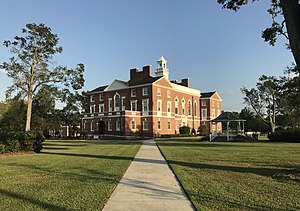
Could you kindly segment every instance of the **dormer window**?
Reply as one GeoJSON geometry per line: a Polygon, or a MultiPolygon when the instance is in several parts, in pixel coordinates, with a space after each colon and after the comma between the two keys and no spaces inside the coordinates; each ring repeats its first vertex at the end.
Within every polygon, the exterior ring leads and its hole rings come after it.
{"type": "Polygon", "coordinates": [[[99,94],[99,101],[103,101],[104,99],[103,98],[103,94],[99,94]]]}

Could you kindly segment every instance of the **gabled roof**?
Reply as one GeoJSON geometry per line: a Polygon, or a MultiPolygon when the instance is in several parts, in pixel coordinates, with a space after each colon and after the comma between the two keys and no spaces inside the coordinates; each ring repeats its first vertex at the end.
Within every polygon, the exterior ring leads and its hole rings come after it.
{"type": "Polygon", "coordinates": [[[219,92],[213,91],[211,92],[205,92],[201,93],[200,99],[208,99],[214,97],[214,99],[218,99],[218,100],[222,101],[222,100],[219,94],[217,93],[219,92]]]}
{"type": "Polygon", "coordinates": [[[98,92],[104,91],[108,86],[109,85],[104,85],[106,86],[101,86],[89,92],[89,93],[98,92]]]}
{"type": "Polygon", "coordinates": [[[149,76],[149,77],[144,79],[138,80],[134,80],[132,81],[130,80],[126,83],[130,86],[132,86],[146,84],[153,83],[162,77],[163,76],[155,77],[149,76]]]}
{"type": "Polygon", "coordinates": [[[201,97],[199,98],[209,98],[213,96],[216,92],[217,91],[212,91],[214,92],[205,92],[201,93],[201,97]]]}
{"type": "Polygon", "coordinates": [[[115,90],[124,89],[128,88],[127,82],[126,82],[119,80],[115,79],[104,91],[111,91],[115,90]]]}
{"type": "Polygon", "coordinates": [[[247,120],[241,119],[233,114],[234,113],[229,112],[225,112],[221,114],[216,118],[210,121],[213,122],[232,122],[236,121],[235,122],[245,121],[247,120]]]}

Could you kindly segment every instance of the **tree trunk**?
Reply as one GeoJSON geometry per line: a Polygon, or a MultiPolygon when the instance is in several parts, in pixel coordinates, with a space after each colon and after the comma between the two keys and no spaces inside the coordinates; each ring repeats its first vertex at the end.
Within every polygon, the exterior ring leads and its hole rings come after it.
{"type": "Polygon", "coordinates": [[[32,110],[32,93],[29,93],[28,96],[28,104],[27,109],[26,122],[26,126],[25,131],[30,131],[31,118],[32,110]]]}
{"type": "Polygon", "coordinates": [[[280,0],[280,1],[282,8],[288,34],[291,48],[294,58],[298,67],[298,71],[299,71],[300,63],[300,6],[298,0],[280,0]]]}

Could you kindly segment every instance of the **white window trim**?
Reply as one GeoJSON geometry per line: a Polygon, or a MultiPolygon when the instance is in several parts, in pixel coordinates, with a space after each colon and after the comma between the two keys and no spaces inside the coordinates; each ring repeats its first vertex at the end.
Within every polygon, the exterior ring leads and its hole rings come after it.
{"type": "Polygon", "coordinates": [[[157,115],[161,115],[162,111],[162,100],[158,99],[157,102],[157,115]],[[160,102],[160,106],[159,105],[160,102]],[[160,111],[159,110],[160,107],[160,111]]]}
{"type": "Polygon", "coordinates": [[[168,120],[168,127],[167,125],[169,131],[170,129],[171,131],[171,122],[169,118],[168,120]]]}
{"type": "Polygon", "coordinates": [[[102,113],[104,112],[104,103],[100,104],[99,105],[99,113],[102,113]],[[103,107],[103,111],[101,112],[101,107],[103,107]]]}
{"type": "Polygon", "coordinates": [[[94,131],[94,123],[95,122],[91,121],[90,126],[90,130],[93,131],[94,131]]]}
{"type": "Polygon", "coordinates": [[[167,98],[171,98],[171,90],[167,90],[167,98]]]}
{"type": "Polygon", "coordinates": [[[143,120],[143,130],[149,130],[149,125],[147,120],[145,120],[147,119],[143,120]],[[147,123],[147,128],[145,128],[145,123],[147,123]]]}
{"type": "Polygon", "coordinates": [[[137,89],[131,89],[131,97],[136,97],[136,90],[137,89]],[[135,93],[133,96],[133,90],[134,90],[134,94],[135,93]]]}
{"type": "Polygon", "coordinates": [[[142,90],[142,95],[144,96],[148,96],[148,87],[143,87],[142,90]],[[145,93],[145,90],[147,90],[147,93],[145,93]]]}
{"type": "Polygon", "coordinates": [[[179,101],[178,97],[175,97],[174,101],[175,105],[174,107],[175,109],[174,111],[176,115],[177,114],[177,116],[179,113],[179,101]],[[176,110],[177,108],[177,112],[177,113],[176,113],[176,110]]]}
{"type": "Polygon", "coordinates": [[[143,99],[142,102],[142,109],[143,115],[148,115],[149,109],[149,99],[143,99]],[[144,102],[148,103],[147,104],[147,110],[144,110],[144,102]]]}
{"type": "Polygon", "coordinates": [[[131,100],[130,103],[130,107],[131,111],[137,111],[137,100],[131,100]],[[135,110],[131,109],[133,108],[132,105],[133,101],[135,104],[135,110]]]}
{"type": "Polygon", "coordinates": [[[168,116],[171,116],[172,110],[172,101],[167,101],[167,112],[168,116]],[[170,111],[168,111],[169,106],[170,104],[170,111]]]}
{"type": "Polygon", "coordinates": [[[121,98],[119,94],[117,92],[114,96],[114,111],[120,111],[121,103],[121,98]],[[119,96],[119,107],[116,106],[116,96],[119,96]]]}
{"type": "Polygon", "coordinates": [[[136,131],[136,123],[135,119],[132,119],[131,122],[131,130],[136,131]],[[134,123],[134,128],[132,127],[133,125],[133,121],[134,123]]]}
{"type": "Polygon", "coordinates": [[[157,128],[158,130],[162,130],[162,125],[160,119],[158,119],[157,124],[158,125],[157,128]],[[158,124],[159,121],[160,124],[158,124]],[[158,127],[159,126],[161,127],[158,127]]]}
{"type": "Polygon", "coordinates": [[[91,105],[90,108],[90,113],[92,113],[92,114],[97,112],[95,110],[95,105],[91,105]],[[92,112],[92,111],[93,111],[94,112],[92,112]]]}
{"type": "Polygon", "coordinates": [[[110,98],[109,97],[108,102],[109,112],[111,112],[113,108],[113,101],[112,100],[114,99],[110,98]],[[110,100],[112,102],[110,105],[110,100]]]}
{"type": "Polygon", "coordinates": [[[99,101],[101,101],[101,103],[104,99],[103,93],[102,93],[100,94],[99,95],[99,101]]]}
{"type": "Polygon", "coordinates": [[[90,95],[90,102],[95,102],[95,99],[94,95],[90,95]]]}
{"type": "Polygon", "coordinates": [[[201,103],[202,106],[206,106],[206,100],[202,100],[201,103]]]}
{"type": "Polygon", "coordinates": [[[207,118],[207,109],[205,108],[206,109],[201,109],[201,116],[202,120],[206,120],[207,118]],[[203,114],[205,113],[206,115],[203,114]],[[204,112],[204,111],[205,111],[206,112],[204,112]]]}
{"type": "Polygon", "coordinates": [[[125,107],[126,97],[122,96],[124,97],[121,97],[121,102],[122,106],[121,107],[123,112],[125,109],[125,107]],[[123,103],[124,101],[124,105],[123,103]]]}
{"type": "Polygon", "coordinates": [[[159,86],[157,89],[157,96],[161,96],[161,88],[159,86]]]}

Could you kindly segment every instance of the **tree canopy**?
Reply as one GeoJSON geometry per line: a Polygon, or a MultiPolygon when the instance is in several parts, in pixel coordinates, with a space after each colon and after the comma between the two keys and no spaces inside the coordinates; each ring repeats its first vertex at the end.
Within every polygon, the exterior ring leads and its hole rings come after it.
{"type": "Polygon", "coordinates": [[[26,97],[27,97],[26,131],[30,130],[32,107],[33,100],[38,92],[43,88],[48,87],[48,91],[55,94],[63,100],[65,100],[70,93],[70,89],[77,90],[82,89],[84,82],[83,74],[84,70],[84,64],[78,64],[76,68],[72,69],[68,69],[67,67],[55,66],[55,62],[53,56],[57,54],[62,53],[63,49],[58,44],[59,39],[57,35],[53,33],[51,29],[42,23],[38,25],[34,23],[26,24],[26,28],[22,29],[22,34],[25,36],[15,36],[12,41],[3,41],[4,46],[8,48],[13,55],[8,62],[4,62],[0,67],[6,71],[8,76],[13,79],[13,85],[8,88],[7,93],[7,98],[16,92],[26,97]]]}
{"type": "MultiPolygon", "coordinates": [[[[262,36],[267,43],[268,41],[270,45],[275,45],[276,41],[278,35],[282,35],[288,39],[290,48],[292,52],[294,59],[299,68],[300,62],[300,5],[298,0],[270,0],[270,7],[267,12],[271,15],[272,19],[271,27],[266,28],[263,32],[262,36]]],[[[249,2],[248,0],[218,0],[217,2],[223,5],[223,8],[230,9],[236,11],[242,6],[248,4],[249,2]]],[[[251,0],[250,2],[255,2],[260,0],[251,0]]],[[[298,68],[298,75],[300,71],[298,68]]]]}

